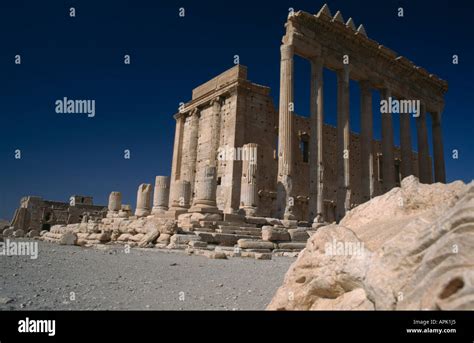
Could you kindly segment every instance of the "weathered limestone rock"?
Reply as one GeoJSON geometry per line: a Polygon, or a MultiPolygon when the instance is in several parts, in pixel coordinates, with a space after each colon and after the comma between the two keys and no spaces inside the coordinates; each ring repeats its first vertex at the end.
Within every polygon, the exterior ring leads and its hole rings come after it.
{"type": "Polygon", "coordinates": [[[240,248],[247,249],[273,249],[274,247],[274,243],[266,241],[261,240],[245,239],[239,239],[237,243],[240,248]]]}
{"type": "Polygon", "coordinates": [[[247,237],[245,235],[227,234],[211,232],[201,232],[196,231],[196,233],[200,238],[203,241],[210,244],[217,244],[227,246],[234,246],[238,241],[240,239],[247,237]]]}
{"type": "Polygon", "coordinates": [[[78,237],[76,233],[69,231],[70,232],[65,232],[60,238],[58,242],[61,245],[75,245],[78,239],[78,237]]]}
{"type": "Polygon", "coordinates": [[[152,243],[160,236],[160,232],[158,228],[153,228],[149,230],[149,231],[140,241],[138,245],[140,247],[144,247],[151,243],[152,243]]]}
{"type": "Polygon", "coordinates": [[[159,230],[161,234],[167,234],[171,235],[175,234],[178,230],[178,228],[176,222],[172,221],[165,221],[159,226],[159,230]]]}
{"type": "Polygon", "coordinates": [[[129,218],[127,217],[131,216],[132,210],[130,205],[129,204],[126,204],[122,205],[120,210],[119,211],[118,216],[121,218],[129,218]]]}
{"type": "Polygon", "coordinates": [[[199,248],[203,248],[207,247],[207,243],[203,241],[193,240],[191,241],[189,241],[188,244],[190,247],[199,248]]]}
{"type": "Polygon", "coordinates": [[[278,244],[278,248],[281,249],[282,249],[301,250],[305,248],[306,244],[307,243],[301,242],[281,242],[279,243],[278,244]]]}
{"type": "Polygon", "coordinates": [[[136,207],[135,214],[137,217],[141,217],[146,216],[150,214],[151,204],[151,185],[149,184],[141,184],[138,189],[137,194],[137,203],[136,207]]]}
{"type": "Polygon", "coordinates": [[[261,260],[271,260],[272,258],[272,254],[270,253],[255,253],[254,257],[256,258],[254,259],[261,260]]]}
{"type": "Polygon", "coordinates": [[[168,210],[169,197],[170,187],[170,178],[167,176],[156,176],[155,183],[152,214],[162,214],[168,210]]]}
{"type": "Polygon", "coordinates": [[[288,229],[288,232],[291,238],[291,241],[298,242],[305,242],[308,240],[309,236],[307,230],[306,230],[298,228],[296,229],[288,229]]]}
{"type": "Polygon", "coordinates": [[[298,224],[298,221],[296,220],[281,220],[281,225],[282,225],[286,228],[290,229],[291,228],[297,228],[298,224]]]}
{"type": "Polygon", "coordinates": [[[40,236],[40,232],[37,230],[31,230],[27,233],[26,237],[31,238],[37,237],[40,236]]]}
{"type": "Polygon", "coordinates": [[[211,259],[227,259],[227,255],[223,252],[211,251],[206,251],[206,256],[211,259]]]}
{"type": "Polygon", "coordinates": [[[176,234],[172,236],[171,235],[170,243],[175,244],[187,244],[191,241],[195,241],[200,240],[199,236],[195,235],[176,234]]]}
{"type": "Polygon", "coordinates": [[[167,245],[167,243],[168,245],[171,237],[171,235],[163,233],[161,233],[156,241],[158,243],[163,243],[167,245]]]}
{"type": "Polygon", "coordinates": [[[329,309],[428,310],[462,310],[474,308],[474,268],[472,264],[474,256],[474,183],[466,185],[459,181],[448,184],[420,184],[416,178],[408,177],[403,180],[400,188],[396,188],[350,211],[339,225],[333,224],[318,229],[287,273],[284,282],[269,305],[267,309],[325,310],[329,309]],[[292,300],[287,299],[290,291],[293,295],[292,300]]]}
{"type": "Polygon", "coordinates": [[[288,241],[290,240],[290,236],[287,230],[283,228],[277,228],[270,226],[263,226],[262,229],[262,239],[266,241],[288,241]]]}
{"type": "Polygon", "coordinates": [[[25,235],[25,231],[21,229],[18,229],[14,231],[12,235],[12,236],[17,238],[20,237],[24,237],[25,235]]]}
{"type": "Polygon", "coordinates": [[[13,227],[9,227],[9,228],[4,229],[2,233],[2,234],[4,237],[8,237],[12,235],[14,231],[14,228],[13,227]]]}

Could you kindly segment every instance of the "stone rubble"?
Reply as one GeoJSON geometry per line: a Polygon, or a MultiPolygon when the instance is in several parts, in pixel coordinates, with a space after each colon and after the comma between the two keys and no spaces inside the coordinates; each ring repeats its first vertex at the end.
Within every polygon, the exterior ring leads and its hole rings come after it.
{"type": "MultiPolygon", "coordinates": [[[[81,223],[53,226],[49,230],[33,230],[27,233],[26,237],[67,245],[76,245],[86,247],[107,244],[118,244],[141,248],[152,248],[168,250],[183,250],[187,253],[215,259],[224,259],[232,257],[246,257],[261,260],[271,260],[272,255],[294,257],[305,247],[304,243],[315,230],[306,221],[286,220],[253,216],[223,214],[219,211],[207,211],[187,212],[170,216],[164,205],[167,196],[163,194],[168,186],[168,179],[157,177],[159,194],[154,201],[154,211],[150,211],[151,185],[145,184],[140,185],[137,194],[138,211],[133,215],[129,205],[123,205],[120,192],[110,192],[108,210],[105,218],[89,217],[85,216],[81,223]]],[[[2,237],[25,237],[24,231],[7,227],[3,232],[2,237]]],[[[198,205],[203,207],[204,203],[198,205]]]]}

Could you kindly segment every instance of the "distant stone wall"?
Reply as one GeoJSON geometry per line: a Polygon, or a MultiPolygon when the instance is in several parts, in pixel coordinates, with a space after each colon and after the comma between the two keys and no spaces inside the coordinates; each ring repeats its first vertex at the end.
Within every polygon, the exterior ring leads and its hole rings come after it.
{"type": "Polygon", "coordinates": [[[20,206],[16,211],[10,225],[17,229],[21,229],[27,232],[31,230],[48,230],[51,226],[59,224],[72,224],[80,222],[86,214],[89,218],[104,218],[107,209],[105,206],[93,205],[92,201],[92,197],[72,196],[69,202],[62,202],[43,200],[42,198],[34,196],[28,196],[21,199],[20,206]],[[85,203],[81,203],[83,198],[85,203]]]}

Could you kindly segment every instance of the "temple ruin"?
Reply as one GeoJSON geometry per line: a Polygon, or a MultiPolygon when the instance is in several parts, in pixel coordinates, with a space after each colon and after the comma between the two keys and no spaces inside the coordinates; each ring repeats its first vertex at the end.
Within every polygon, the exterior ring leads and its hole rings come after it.
{"type": "Polygon", "coordinates": [[[387,191],[400,184],[401,179],[410,175],[418,176],[423,183],[431,183],[433,179],[426,120],[427,113],[431,113],[433,126],[434,178],[435,182],[446,182],[441,129],[441,115],[444,105],[443,95],[447,90],[447,83],[369,38],[361,24],[357,30],[352,19],[344,22],[340,11],[332,17],[326,5],[315,15],[300,11],[289,16],[281,47],[280,100],[278,112],[274,108],[269,88],[248,81],[246,67],[238,65],[193,90],[191,99],[175,114],[176,126],[171,178],[171,192],[170,207],[182,196],[182,182],[189,183],[189,198],[183,208],[189,208],[190,203],[199,200],[199,188],[204,181],[200,172],[210,166],[216,167],[215,200],[217,208],[224,213],[233,214],[245,213],[250,204],[253,215],[323,222],[330,222],[341,219],[349,209],[387,191]],[[373,140],[372,90],[380,91],[382,99],[410,99],[421,101],[420,113],[400,113],[400,147],[394,146],[392,114],[382,114],[382,140],[373,140]],[[293,59],[296,54],[311,62],[311,93],[309,118],[294,114],[294,67],[293,59]],[[324,90],[323,67],[337,73],[337,128],[324,124],[324,90]],[[361,134],[350,132],[349,113],[349,79],[359,82],[361,93],[361,134]],[[222,159],[221,151],[230,148],[244,148],[251,145],[259,151],[252,167],[234,156],[222,159]],[[410,115],[417,115],[418,153],[411,150],[410,115]]]}
{"type": "Polygon", "coordinates": [[[171,176],[156,176],[155,185],[142,184],[138,187],[135,212],[129,205],[123,205],[121,192],[111,192],[105,218],[82,218],[81,222],[73,223],[65,219],[42,236],[44,240],[82,245],[113,242],[146,247],[185,249],[190,253],[206,255],[213,258],[224,258],[228,256],[250,256],[261,259],[271,258],[272,254],[296,254],[305,247],[306,241],[321,226],[340,220],[348,210],[398,186],[403,178],[414,174],[422,183],[445,182],[441,120],[447,83],[368,37],[363,26],[356,27],[352,19],[344,21],[339,11],[333,17],[326,5],[315,15],[300,11],[290,14],[285,25],[286,32],[282,39],[279,108],[275,108],[269,87],[249,82],[246,67],[237,65],[194,89],[191,100],[181,106],[174,116],[176,121],[171,176]],[[391,113],[381,113],[381,141],[373,139],[373,114],[372,93],[379,91],[381,100],[413,100],[421,105],[416,113],[400,113],[400,147],[394,146],[393,117],[391,113]],[[294,56],[309,60],[311,65],[310,100],[310,117],[304,117],[294,112],[294,56]],[[324,68],[337,74],[337,127],[324,123],[324,68]],[[349,80],[359,82],[361,133],[350,132],[349,80]],[[410,116],[416,116],[418,152],[413,151],[410,124],[410,116]],[[427,113],[432,117],[433,159],[429,154],[427,113]]]}

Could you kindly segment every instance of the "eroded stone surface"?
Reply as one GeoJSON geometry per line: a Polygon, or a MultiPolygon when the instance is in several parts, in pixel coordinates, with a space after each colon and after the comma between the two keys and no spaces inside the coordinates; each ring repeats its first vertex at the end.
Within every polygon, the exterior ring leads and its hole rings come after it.
{"type": "Polygon", "coordinates": [[[401,188],[397,188],[350,211],[340,225],[332,224],[318,229],[287,273],[284,282],[275,295],[267,309],[307,310],[338,309],[388,309],[392,310],[447,309],[474,309],[473,265],[474,255],[474,183],[466,185],[459,181],[446,185],[438,183],[431,185],[420,184],[416,178],[410,177],[403,180],[401,188]]]}

